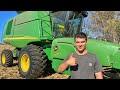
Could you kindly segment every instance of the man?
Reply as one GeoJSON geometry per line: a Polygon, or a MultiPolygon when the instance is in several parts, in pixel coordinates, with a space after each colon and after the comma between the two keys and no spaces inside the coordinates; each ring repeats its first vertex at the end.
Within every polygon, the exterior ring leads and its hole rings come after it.
{"type": "Polygon", "coordinates": [[[71,79],[103,79],[102,70],[102,66],[95,55],[91,53],[86,50],[87,38],[86,34],[82,32],[78,33],[77,33],[74,38],[76,49],[76,51],[63,61],[58,68],[58,72],[60,73],[64,71],[69,67],[70,67],[71,73],[71,79]]]}

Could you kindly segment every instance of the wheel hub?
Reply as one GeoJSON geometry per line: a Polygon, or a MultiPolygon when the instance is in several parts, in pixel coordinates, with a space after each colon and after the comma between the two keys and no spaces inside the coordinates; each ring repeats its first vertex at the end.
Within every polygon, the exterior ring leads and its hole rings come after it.
{"type": "Polygon", "coordinates": [[[2,54],[2,64],[5,64],[6,60],[6,58],[5,54],[2,54]]]}
{"type": "Polygon", "coordinates": [[[30,60],[28,55],[27,54],[23,54],[21,58],[21,68],[23,72],[27,72],[29,70],[30,64],[30,60]]]}

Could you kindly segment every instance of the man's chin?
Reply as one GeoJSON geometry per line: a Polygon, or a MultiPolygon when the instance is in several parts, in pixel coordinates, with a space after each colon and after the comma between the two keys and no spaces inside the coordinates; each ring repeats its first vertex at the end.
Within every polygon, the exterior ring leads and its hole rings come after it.
{"type": "Polygon", "coordinates": [[[78,50],[79,53],[83,53],[84,50],[83,49],[81,50],[82,49],[78,50]]]}

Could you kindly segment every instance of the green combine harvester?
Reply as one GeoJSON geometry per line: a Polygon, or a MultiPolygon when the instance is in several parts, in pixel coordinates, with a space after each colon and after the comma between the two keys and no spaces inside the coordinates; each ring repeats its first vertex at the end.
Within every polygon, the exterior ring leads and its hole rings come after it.
{"type": "MultiPolygon", "coordinates": [[[[4,43],[9,44],[15,47],[14,51],[8,50],[3,50],[1,56],[1,62],[2,66],[8,67],[13,65],[13,61],[16,57],[18,61],[18,67],[21,77],[29,79],[33,79],[42,76],[47,69],[48,63],[48,61],[51,61],[52,67],[56,73],[58,68],[58,67],[63,60],[69,55],[73,52],[75,51],[74,38],[73,38],[76,33],[82,31],[82,27],[84,19],[88,14],[88,12],[84,11],[24,11],[8,21],[6,24],[4,32],[3,39],[4,43]]],[[[97,55],[98,58],[103,66],[104,67],[111,67],[116,69],[120,69],[120,45],[118,44],[101,41],[90,39],[88,39],[87,49],[90,52],[97,55]]],[[[67,74],[70,75],[70,69],[64,71],[63,74],[67,74]]]]}

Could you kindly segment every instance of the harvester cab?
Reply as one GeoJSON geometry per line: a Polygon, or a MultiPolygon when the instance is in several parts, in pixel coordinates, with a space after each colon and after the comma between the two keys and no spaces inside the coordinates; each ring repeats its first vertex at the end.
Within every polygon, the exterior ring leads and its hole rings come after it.
{"type": "Polygon", "coordinates": [[[55,38],[68,37],[73,37],[75,34],[76,33],[80,31],[82,31],[82,26],[84,17],[87,17],[88,13],[89,12],[83,11],[53,11],[52,13],[51,11],[51,16],[55,18],[51,20],[53,20],[52,27],[53,25],[53,35],[55,38]]]}

